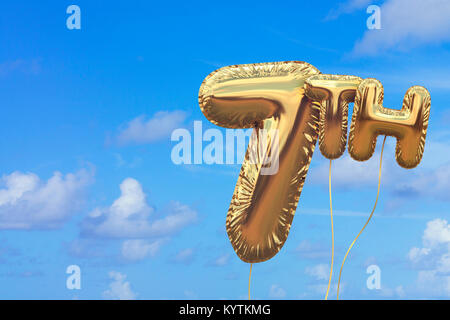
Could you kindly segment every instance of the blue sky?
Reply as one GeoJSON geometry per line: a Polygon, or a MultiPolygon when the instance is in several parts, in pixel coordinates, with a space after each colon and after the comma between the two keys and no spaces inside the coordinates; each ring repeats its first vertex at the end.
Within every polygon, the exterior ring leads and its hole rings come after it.
{"type": "MultiPolygon", "coordinates": [[[[384,159],[381,194],[377,213],[350,254],[343,272],[342,299],[385,299],[450,298],[450,227],[448,223],[450,179],[450,106],[450,66],[450,5],[444,0],[394,0],[378,1],[351,0],[347,1],[168,2],[130,1],[115,3],[108,1],[16,1],[3,4],[0,22],[0,95],[3,101],[0,122],[0,298],[51,299],[240,299],[246,297],[249,266],[236,257],[225,231],[225,218],[239,171],[240,165],[175,165],[171,159],[171,132],[178,127],[192,130],[194,120],[202,121],[203,128],[217,128],[206,120],[198,106],[198,88],[205,77],[219,67],[236,64],[293,60],[308,61],[322,72],[378,78],[385,87],[385,106],[399,109],[406,90],[413,85],[423,85],[431,92],[432,106],[424,157],[417,169],[408,170],[398,167],[394,156],[395,140],[388,137],[384,159]],[[381,6],[381,30],[368,30],[366,9],[371,3],[381,6]],[[81,270],[81,290],[66,289],[66,267],[77,264],[81,270]],[[66,8],[73,3],[81,8],[81,30],[68,30],[66,8]],[[375,263],[381,270],[381,290],[368,290],[366,267],[375,263]]],[[[288,240],[274,259],[253,266],[252,296],[257,299],[323,299],[331,248],[327,185],[327,160],[317,151],[314,155],[288,240]]],[[[379,138],[376,154],[364,164],[350,159],[347,152],[333,164],[333,190],[337,270],[348,246],[366,220],[376,195],[377,167],[381,142],[379,138]]],[[[333,287],[338,280],[334,272],[333,287]]]]}

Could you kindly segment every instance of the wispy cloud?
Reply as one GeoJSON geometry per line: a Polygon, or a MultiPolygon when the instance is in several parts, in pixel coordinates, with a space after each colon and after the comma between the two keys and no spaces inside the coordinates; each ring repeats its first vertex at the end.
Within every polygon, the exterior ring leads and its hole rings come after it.
{"type": "Polygon", "coordinates": [[[156,255],[156,254],[164,243],[166,239],[158,239],[153,241],[149,241],[144,239],[131,239],[123,242],[121,252],[123,258],[129,261],[139,261],[144,259],[148,257],[152,257],[156,255]]]}
{"type": "Polygon", "coordinates": [[[440,166],[433,170],[424,170],[415,175],[412,179],[405,180],[396,184],[393,191],[397,196],[410,198],[411,197],[425,196],[443,201],[450,201],[449,195],[450,185],[450,164],[445,164],[447,165],[440,166]]]}
{"type": "Polygon", "coordinates": [[[355,12],[355,11],[367,8],[367,6],[373,3],[373,0],[350,0],[348,1],[339,3],[338,6],[330,10],[330,11],[325,18],[325,20],[334,20],[341,16],[341,15],[348,14],[355,12]]]}
{"type": "Polygon", "coordinates": [[[322,259],[329,258],[331,254],[331,248],[319,242],[312,242],[307,240],[303,240],[297,247],[294,252],[299,255],[302,259],[320,260],[322,259]]]}
{"type": "Polygon", "coordinates": [[[17,72],[24,74],[36,75],[40,73],[41,69],[40,59],[33,59],[29,60],[25,59],[16,59],[16,60],[0,63],[0,76],[5,76],[17,72]]]}
{"type": "MultiPolygon", "coordinates": [[[[427,139],[424,155],[422,160],[418,167],[411,170],[406,170],[398,165],[395,158],[396,139],[388,138],[385,147],[383,158],[381,181],[383,190],[389,191],[389,197],[398,199],[415,197],[419,196],[442,201],[449,201],[448,192],[450,185],[450,156],[449,147],[450,143],[448,133],[438,131],[431,137],[427,139]]],[[[377,188],[380,156],[380,144],[378,143],[377,150],[369,160],[360,162],[352,159],[347,153],[332,162],[332,185],[333,191],[339,191],[354,190],[367,187],[377,188]]],[[[307,178],[309,182],[327,187],[328,179],[329,161],[321,159],[317,165],[311,168],[307,178]]]]}
{"type": "Polygon", "coordinates": [[[82,239],[75,239],[69,242],[63,243],[63,246],[70,256],[80,259],[80,258],[87,259],[104,258],[108,255],[107,250],[107,243],[104,241],[98,241],[98,239],[88,239],[84,238],[82,239]]]}
{"type": "Polygon", "coordinates": [[[381,52],[392,49],[403,50],[409,50],[425,44],[435,44],[450,41],[450,18],[450,2],[446,0],[387,0],[381,7],[381,29],[377,30],[367,30],[364,35],[361,41],[357,42],[354,48],[353,53],[357,55],[375,55],[381,52]]]}
{"type": "Polygon", "coordinates": [[[230,260],[230,256],[227,252],[226,254],[223,254],[217,257],[211,261],[210,261],[209,265],[219,267],[224,266],[228,264],[230,260]]]}
{"type": "Polygon", "coordinates": [[[180,251],[169,260],[174,263],[189,264],[193,261],[194,257],[194,250],[191,248],[187,248],[180,251]]]}
{"type": "Polygon", "coordinates": [[[173,130],[181,126],[187,115],[184,111],[177,110],[169,112],[167,111],[162,111],[155,113],[152,117],[148,119],[144,116],[140,116],[130,121],[120,129],[117,138],[118,145],[139,144],[143,144],[155,142],[166,138],[168,139],[173,130]]]}
{"type": "MultiPolygon", "coordinates": [[[[358,188],[362,186],[372,186],[377,184],[379,165],[379,151],[368,160],[363,162],[356,161],[347,154],[343,155],[341,158],[337,159],[332,162],[332,186],[338,188],[358,188]]],[[[310,169],[308,180],[312,183],[317,184],[328,185],[329,165],[329,161],[322,161],[319,165],[310,169]]],[[[383,169],[383,176],[386,176],[386,164],[383,169]]]]}
{"type": "Polygon", "coordinates": [[[286,296],[286,292],[285,289],[284,289],[277,284],[274,284],[270,287],[269,292],[269,297],[273,299],[282,299],[286,296]]]}
{"type": "Polygon", "coordinates": [[[329,276],[330,269],[330,265],[326,264],[320,264],[310,267],[305,268],[305,273],[310,276],[316,279],[317,280],[328,280],[329,276]]]}
{"type": "Polygon", "coordinates": [[[271,28],[266,28],[266,30],[270,33],[275,35],[285,40],[305,48],[311,49],[315,51],[319,51],[337,54],[339,54],[339,50],[334,49],[321,46],[307,42],[303,39],[301,40],[292,36],[291,36],[284,32],[271,28]]]}

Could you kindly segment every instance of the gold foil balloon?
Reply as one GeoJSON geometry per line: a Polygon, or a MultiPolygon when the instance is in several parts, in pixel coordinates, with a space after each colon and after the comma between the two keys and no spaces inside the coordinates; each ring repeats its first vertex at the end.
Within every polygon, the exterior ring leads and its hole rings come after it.
{"type": "Polygon", "coordinates": [[[331,284],[333,268],[334,254],[334,230],[331,189],[331,164],[332,160],[338,158],[344,153],[347,140],[348,104],[353,102],[355,97],[357,88],[362,79],[355,76],[321,74],[309,77],[305,83],[305,91],[307,96],[312,100],[320,103],[319,132],[319,144],[321,152],[326,158],[330,159],[329,170],[329,191],[332,245],[331,256],[330,271],[325,298],[327,300],[331,284]]]}
{"type": "Polygon", "coordinates": [[[431,103],[430,94],[424,87],[416,86],[409,88],[404,97],[402,110],[383,108],[383,86],[378,80],[369,78],[362,81],[358,87],[355,100],[349,136],[349,153],[354,159],[362,161],[370,158],[374,152],[377,136],[381,134],[385,135],[381,149],[377,193],[376,199],[372,210],[366,222],[348,248],[345,255],[340,269],[337,290],[337,299],[339,299],[339,293],[342,271],[347,257],[351,249],[370,221],[377,206],[380,190],[381,182],[382,160],[386,136],[393,136],[397,138],[396,159],[400,166],[407,168],[413,168],[419,164],[423,154],[431,103]]]}
{"type": "Polygon", "coordinates": [[[348,104],[355,101],[349,137],[349,153],[355,160],[367,160],[373,154],[378,134],[389,135],[397,138],[396,158],[401,167],[413,168],[420,162],[423,153],[430,108],[430,95],[424,87],[414,86],[407,91],[401,111],[382,107],[383,88],[379,80],[340,75],[322,75],[316,68],[305,62],[292,61],[228,66],[215,71],[206,77],[200,88],[199,95],[200,108],[208,120],[217,125],[227,128],[254,128],[228,211],[226,222],[227,233],[235,252],[243,261],[251,263],[268,260],[280,251],[287,238],[318,137],[321,151],[326,158],[333,159],[340,157],[346,149],[348,104]]]}
{"type": "Polygon", "coordinates": [[[305,83],[305,91],[307,96],[311,99],[320,103],[319,140],[319,146],[322,154],[329,159],[334,159],[338,158],[344,153],[346,145],[347,139],[348,105],[353,102],[355,97],[357,88],[362,79],[356,76],[320,74],[309,77],[305,83]]]}
{"type": "Polygon", "coordinates": [[[383,107],[383,85],[376,79],[369,78],[362,81],[357,90],[349,135],[349,154],[356,160],[364,161],[370,158],[374,152],[377,136],[380,134],[397,137],[396,154],[396,159],[399,165],[405,168],[413,168],[419,164],[423,154],[430,110],[430,105],[431,101],[429,92],[423,87],[419,86],[414,86],[408,89],[404,97],[402,109],[400,110],[388,109],[383,107]]]}
{"type": "Polygon", "coordinates": [[[263,173],[263,163],[251,161],[251,151],[259,148],[261,136],[256,129],[250,141],[229,208],[226,221],[226,227],[229,238],[236,253],[246,263],[260,262],[270,259],[281,249],[287,238],[313,153],[318,133],[319,106],[305,96],[304,87],[305,81],[309,76],[319,74],[319,70],[307,63],[293,61],[287,62],[263,63],[231,66],[222,68],[208,75],[202,84],[199,93],[200,108],[208,120],[220,126],[228,128],[251,128],[269,130],[275,130],[277,134],[277,141],[271,140],[263,147],[263,158],[271,152],[270,159],[276,156],[278,163],[277,172],[263,173]]]}

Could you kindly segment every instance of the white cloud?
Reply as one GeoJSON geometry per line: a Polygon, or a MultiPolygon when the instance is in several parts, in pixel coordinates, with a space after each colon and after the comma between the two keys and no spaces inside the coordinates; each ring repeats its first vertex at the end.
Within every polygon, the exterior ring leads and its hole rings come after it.
{"type": "Polygon", "coordinates": [[[152,118],[146,120],[144,116],[137,117],[126,124],[124,128],[120,130],[117,139],[118,143],[122,145],[129,144],[142,144],[154,142],[169,137],[173,130],[177,128],[182,124],[186,117],[186,113],[182,111],[177,110],[171,112],[165,111],[161,111],[154,114],[152,118]]]}
{"type": "MultiPolygon", "coordinates": [[[[450,201],[448,194],[450,187],[450,154],[448,150],[449,140],[448,133],[444,132],[435,132],[434,139],[427,141],[423,158],[417,168],[407,170],[399,166],[395,159],[396,139],[389,137],[386,143],[383,156],[381,183],[382,191],[388,190],[395,199],[416,197],[420,196],[445,201],[450,201]]],[[[360,162],[353,159],[347,153],[332,162],[332,184],[333,192],[345,189],[358,189],[368,187],[376,188],[378,181],[378,176],[381,146],[379,137],[376,151],[369,160],[360,162]]],[[[316,165],[309,169],[307,182],[328,187],[328,179],[329,161],[317,155],[316,165]]]]}
{"type": "Polygon", "coordinates": [[[305,269],[305,273],[310,276],[314,277],[317,280],[328,280],[329,276],[330,269],[330,265],[326,264],[319,264],[312,267],[308,267],[305,269]]]}
{"type": "Polygon", "coordinates": [[[368,5],[372,4],[373,0],[348,0],[350,1],[342,2],[340,3],[337,8],[332,9],[328,14],[325,20],[333,20],[344,14],[349,14],[358,10],[365,9],[368,5]]]}
{"type": "Polygon", "coordinates": [[[192,262],[194,255],[194,250],[191,248],[187,248],[178,252],[171,260],[172,262],[179,263],[189,264],[192,262]]]}
{"type": "Polygon", "coordinates": [[[319,259],[329,258],[331,254],[331,248],[326,247],[326,246],[319,242],[313,243],[307,240],[303,240],[297,247],[295,251],[301,258],[306,259],[319,259]]]}
{"type": "Polygon", "coordinates": [[[115,157],[116,163],[117,168],[136,168],[140,166],[143,162],[143,158],[139,157],[134,156],[132,160],[126,160],[122,155],[118,153],[114,153],[113,156],[115,157]]]}
{"type": "Polygon", "coordinates": [[[446,220],[436,219],[435,220],[429,221],[422,237],[423,247],[415,247],[411,248],[408,254],[409,260],[416,264],[427,262],[426,263],[436,266],[441,258],[446,255],[450,249],[450,226],[446,220]]]}
{"type": "Polygon", "coordinates": [[[417,288],[421,295],[425,295],[429,297],[436,297],[443,296],[450,297],[450,226],[446,220],[438,219],[429,221],[422,237],[423,247],[420,248],[416,247],[411,248],[408,254],[408,257],[414,267],[418,269],[417,288]]]}
{"type": "Polygon", "coordinates": [[[99,239],[74,239],[73,241],[67,242],[63,244],[69,255],[78,258],[103,258],[107,255],[106,248],[107,243],[104,241],[95,241],[99,239]]]}
{"type": "MultiPolygon", "coordinates": [[[[368,161],[357,161],[351,158],[348,153],[333,161],[332,164],[332,188],[357,188],[367,186],[376,186],[378,182],[378,177],[380,153],[376,152],[368,161]]],[[[323,161],[317,166],[310,169],[308,180],[312,182],[310,183],[321,184],[328,186],[329,164],[329,160],[323,161]]],[[[387,172],[388,170],[386,161],[382,167],[382,179],[384,180],[388,177],[387,172]]],[[[387,154],[382,155],[385,159],[388,158],[389,151],[386,150],[389,146],[385,145],[385,150],[387,154]]]]}
{"type": "Polygon", "coordinates": [[[223,254],[218,257],[211,262],[211,265],[216,266],[223,266],[229,263],[230,255],[228,254],[223,254]]]}
{"type": "Polygon", "coordinates": [[[123,242],[121,251],[123,256],[126,260],[133,261],[137,261],[142,260],[149,256],[151,257],[155,255],[159,250],[163,243],[165,242],[164,239],[160,239],[150,242],[146,240],[140,239],[130,239],[132,240],[127,240],[123,242]]]}
{"type": "Polygon", "coordinates": [[[405,295],[405,291],[403,287],[404,286],[399,285],[401,286],[397,286],[394,291],[395,291],[395,293],[398,297],[403,298],[405,295]]]}
{"type": "Polygon", "coordinates": [[[119,240],[123,240],[119,248],[119,253],[111,256],[120,260],[126,260],[130,262],[136,262],[156,255],[164,244],[170,240],[170,236],[178,232],[186,226],[196,221],[197,217],[197,212],[189,207],[178,202],[171,202],[166,208],[160,212],[155,211],[147,202],[146,196],[140,183],[132,178],[125,178],[120,185],[120,196],[108,207],[98,207],[93,209],[81,223],[81,237],[67,245],[70,254],[79,257],[93,258],[104,257],[107,252],[111,239],[116,239],[116,245],[119,240]]]}
{"type": "MultiPolygon", "coordinates": [[[[307,283],[307,289],[299,297],[303,299],[307,298],[310,299],[323,299],[326,293],[328,288],[328,284],[330,269],[330,265],[325,263],[321,263],[313,266],[309,266],[305,268],[305,274],[311,277],[312,279],[308,285],[307,283]]],[[[335,299],[337,291],[337,281],[333,283],[330,286],[328,299],[335,299]]],[[[342,281],[339,288],[340,296],[345,292],[346,283],[342,281]]],[[[336,272],[334,271],[335,280],[337,280],[336,272]]]]}
{"type": "Polygon", "coordinates": [[[418,272],[417,283],[417,289],[421,295],[431,298],[444,297],[450,297],[450,276],[445,276],[440,274],[435,270],[422,270],[418,272]]]}
{"type": "MultiPolygon", "coordinates": [[[[404,287],[400,285],[394,288],[391,288],[384,285],[382,285],[382,287],[378,290],[372,292],[372,294],[377,294],[385,299],[389,298],[390,299],[403,299],[405,296],[405,291],[404,287]]],[[[364,290],[365,293],[369,292],[367,291],[369,290],[364,290]]]]}
{"type": "Polygon", "coordinates": [[[440,166],[443,166],[450,163],[450,152],[449,148],[450,142],[450,132],[446,130],[442,130],[429,133],[430,138],[427,138],[425,149],[422,161],[419,166],[429,169],[434,169],[440,166]]]}
{"type": "MultiPolygon", "coordinates": [[[[307,285],[306,284],[306,289],[300,294],[298,296],[299,299],[314,299],[318,300],[324,299],[328,288],[328,282],[321,282],[319,283],[315,281],[307,285]]],[[[336,299],[337,287],[337,283],[331,283],[329,291],[328,300],[332,300],[336,299]]],[[[340,297],[346,293],[346,288],[347,284],[341,281],[339,289],[340,297]]]]}
{"type": "Polygon", "coordinates": [[[424,232],[423,237],[423,242],[426,246],[431,247],[441,244],[450,244],[450,226],[446,220],[439,219],[435,219],[427,223],[427,227],[424,232]]]}
{"type": "Polygon", "coordinates": [[[430,248],[420,248],[415,247],[411,248],[408,254],[408,257],[411,261],[416,262],[420,261],[423,257],[429,254],[431,250],[430,248]]]}
{"type": "Polygon", "coordinates": [[[270,288],[269,293],[269,297],[272,298],[277,299],[281,299],[285,297],[286,295],[286,291],[278,285],[277,284],[273,284],[270,288]]]}
{"type": "Polygon", "coordinates": [[[61,226],[72,214],[79,206],[82,200],[81,195],[83,190],[92,181],[92,174],[84,170],[75,173],[71,173],[64,175],[59,172],[55,172],[53,176],[44,183],[35,173],[22,173],[17,171],[8,175],[4,175],[0,180],[0,184],[4,186],[0,191],[0,229],[12,229],[55,228],[61,226]]]}
{"type": "Polygon", "coordinates": [[[117,238],[135,238],[162,237],[175,233],[187,225],[195,221],[197,217],[197,213],[189,207],[178,202],[172,202],[168,207],[169,214],[159,218],[152,208],[146,203],[146,196],[140,183],[136,180],[132,178],[126,178],[120,185],[121,194],[119,198],[115,200],[111,206],[106,208],[95,208],[83,223],[83,235],[117,238]]]}
{"type": "Polygon", "coordinates": [[[410,49],[425,44],[444,42],[450,40],[450,18],[450,2],[447,0],[387,0],[381,7],[381,30],[367,30],[364,35],[363,39],[355,44],[354,53],[372,55],[388,49],[410,49]]]}
{"type": "Polygon", "coordinates": [[[433,169],[425,169],[417,171],[412,177],[406,177],[397,180],[400,181],[396,183],[394,187],[394,192],[403,196],[418,196],[418,195],[430,197],[445,201],[449,201],[448,192],[450,185],[450,164],[446,164],[433,169]]]}
{"type": "Polygon", "coordinates": [[[103,298],[113,300],[132,300],[136,299],[137,295],[132,290],[130,284],[126,279],[126,275],[115,271],[110,271],[109,276],[113,281],[109,284],[109,288],[103,292],[103,298]]]}

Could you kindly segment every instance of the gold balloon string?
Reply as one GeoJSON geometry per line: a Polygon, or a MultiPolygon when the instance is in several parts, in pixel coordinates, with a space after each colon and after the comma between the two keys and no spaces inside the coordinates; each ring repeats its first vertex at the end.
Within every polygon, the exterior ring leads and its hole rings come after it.
{"type": "Polygon", "coordinates": [[[379,168],[378,181],[377,195],[376,198],[372,211],[369,217],[364,225],[358,234],[349,247],[345,255],[340,269],[338,282],[337,291],[337,299],[339,299],[339,294],[341,275],[345,261],[351,249],[368,224],[372,217],[376,208],[379,196],[381,181],[381,180],[382,158],[386,139],[387,136],[385,136],[383,142],[381,151],[379,168]]]}
{"type": "Polygon", "coordinates": [[[334,231],[333,218],[332,203],[331,182],[331,172],[332,160],[330,160],[329,167],[329,199],[330,207],[331,227],[332,246],[331,259],[331,265],[330,269],[329,280],[326,293],[325,300],[327,300],[331,283],[333,269],[334,259],[334,231]]]}
{"type": "Polygon", "coordinates": [[[248,300],[251,300],[250,293],[251,277],[252,267],[253,263],[251,263],[250,266],[249,276],[248,291],[248,300]]]}

